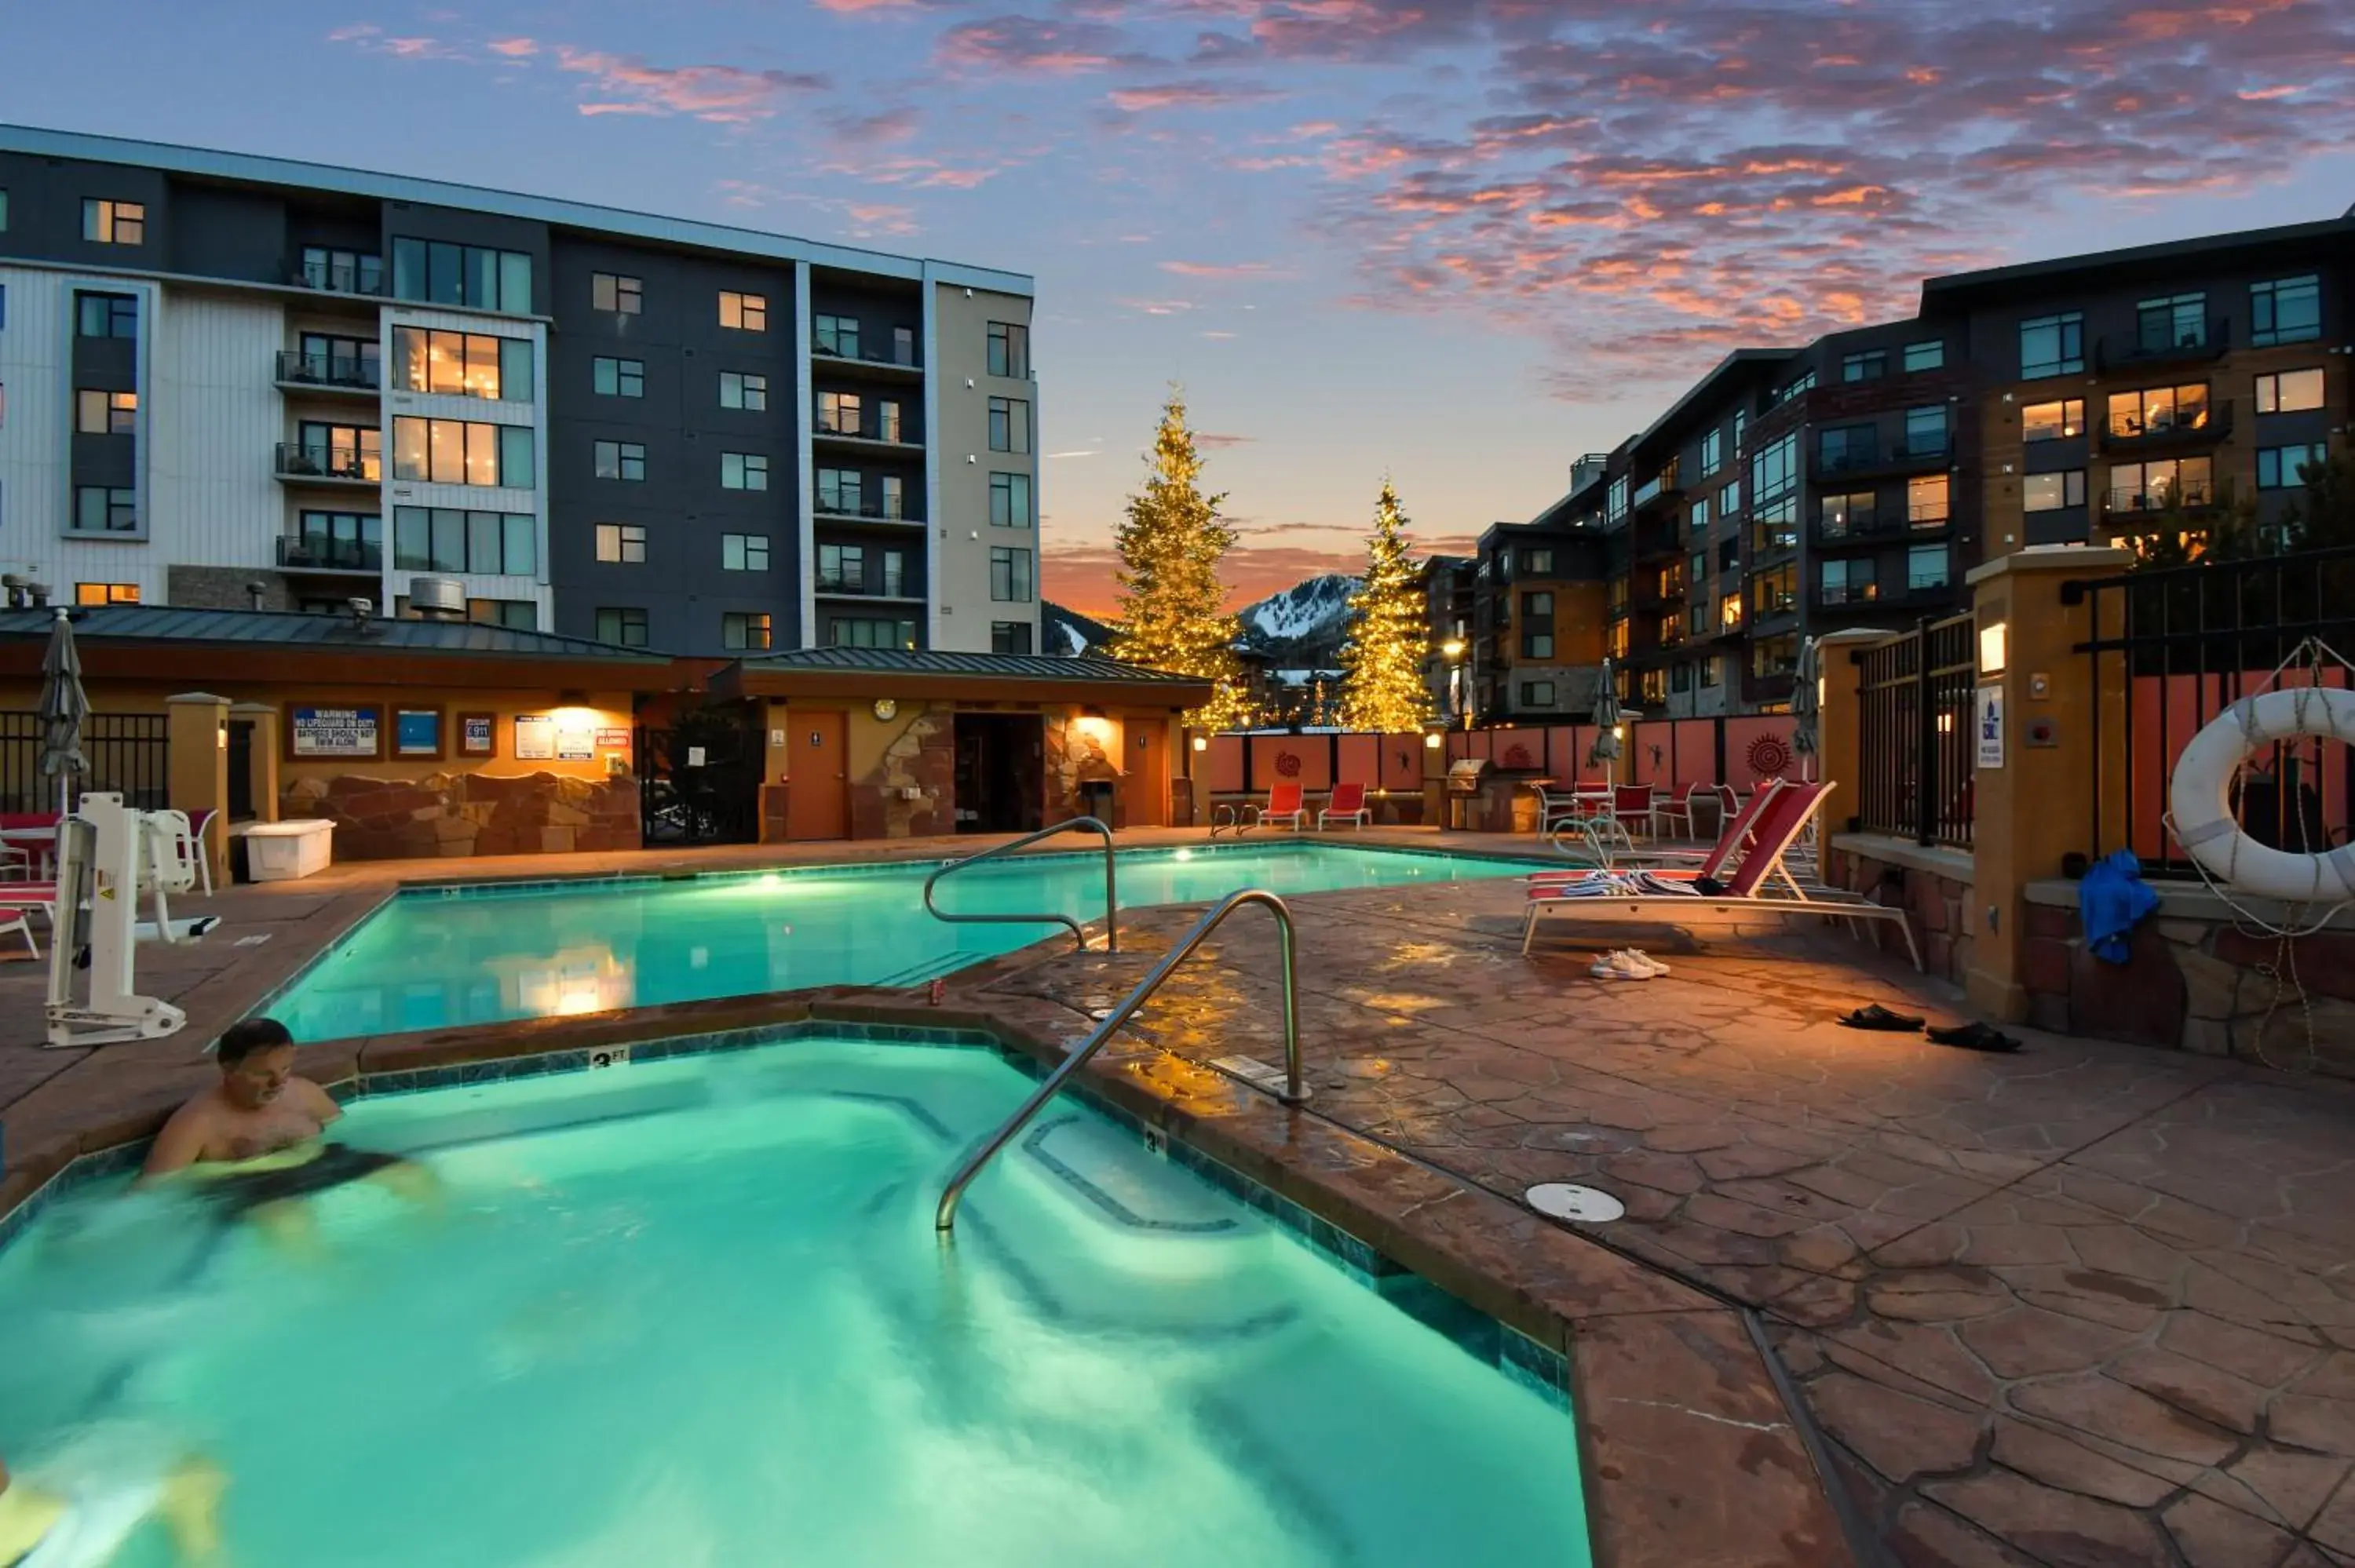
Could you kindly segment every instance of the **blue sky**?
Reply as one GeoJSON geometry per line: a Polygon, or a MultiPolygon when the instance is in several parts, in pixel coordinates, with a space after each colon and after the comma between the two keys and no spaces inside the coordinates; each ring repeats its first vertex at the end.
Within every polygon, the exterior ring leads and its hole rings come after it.
{"type": "Polygon", "coordinates": [[[1229,576],[1240,599],[1351,560],[1387,471],[1426,546],[1458,546],[1493,520],[1524,518],[1561,493],[1571,460],[1638,428],[1732,345],[1779,342],[1909,309],[1923,273],[2341,213],[2355,195],[2355,6],[2343,0],[1748,0],[1742,4],[1582,0],[713,0],[648,5],[409,4],[402,0],[40,5],[0,3],[0,119],[340,163],[738,223],[1026,271],[1039,279],[1046,591],[1082,609],[1110,608],[1110,540],[1168,384],[1181,380],[1243,541],[1229,576]]]}

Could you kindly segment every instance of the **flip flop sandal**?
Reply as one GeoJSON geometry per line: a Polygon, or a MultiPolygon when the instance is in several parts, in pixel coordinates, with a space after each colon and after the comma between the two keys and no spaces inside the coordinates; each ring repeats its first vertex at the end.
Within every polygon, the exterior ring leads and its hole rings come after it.
{"type": "Polygon", "coordinates": [[[2020,1042],[1981,1022],[1975,1022],[1965,1025],[1935,1027],[1927,1030],[1928,1038],[1936,1043],[1978,1051],[2006,1053],[2020,1050],[2020,1042]]]}
{"type": "Polygon", "coordinates": [[[1896,1013],[1876,1003],[1859,1008],[1841,1017],[1838,1022],[1844,1026],[1863,1030],[1909,1033],[1918,1031],[1923,1027],[1924,1020],[1920,1017],[1896,1013]]]}

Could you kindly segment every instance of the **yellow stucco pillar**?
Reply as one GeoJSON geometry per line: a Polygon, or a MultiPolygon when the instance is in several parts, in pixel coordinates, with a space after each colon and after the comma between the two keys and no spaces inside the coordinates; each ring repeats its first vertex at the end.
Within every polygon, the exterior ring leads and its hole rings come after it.
{"type": "MultiPolygon", "coordinates": [[[[2062,585],[2070,579],[2112,576],[2132,563],[2131,552],[2108,547],[2033,546],[1987,563],[1969,573],[1978,641],[1978,669],[1972,736],[1976,759],[1971,957],[1965,979],[1973,1007],[2007,1022],[2026,1018],[2029,996],[2022,981],[2026,886],[2062,874],[2063,856],[2092,846],[2095,757],[2094,662],[2076,648],[2091,635],[2091,608],[2066,602],[2062,585]]],[[[2118,705],[2104,703],[2105,719],[2118,705]]]]}
{"type": "Polygon", "coordinates": [[[250,743],[247,758],[247,779],[249,797],[256,821],[276,822],[280,815],[280,710],[271,705],[260,704],[233,704],[229,710],[229,721],[232,727],[241,723],[250,726],[250,743]]]}
{"type": "Polygon", "coordinates": [[[176,694],[166,699],[169,758],[168,806],[196,820],[202,811],[213,813],[201,841],[216,889],[228,884],[227,844],[229,699],[207,693],[176,694]]]}
{"type": "Polygon", "coordinates": [[[1818,641],[1817,651],[1822,689],[1817,727],[1818,749],[1813,775],[1833,785],[1818,818],[1826,832],[1844,832],[1859,812],[1860,769],[1860,724],[1859,675],[1854,656],[1889,640],[1891,634],[1868,629],[1828,633],[1818,641]]]}

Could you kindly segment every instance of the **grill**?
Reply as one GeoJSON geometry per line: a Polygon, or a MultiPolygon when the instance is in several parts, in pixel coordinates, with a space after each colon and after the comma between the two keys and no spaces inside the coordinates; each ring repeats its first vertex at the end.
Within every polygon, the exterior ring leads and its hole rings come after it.
{"type": "Polygon", "coordinates": [[[1477,794],[1492,765],[1487,758],[1465,758],[1452,763],[1447,769],[1445,790],[1451,795],[1469,796],[1477,794]]]}

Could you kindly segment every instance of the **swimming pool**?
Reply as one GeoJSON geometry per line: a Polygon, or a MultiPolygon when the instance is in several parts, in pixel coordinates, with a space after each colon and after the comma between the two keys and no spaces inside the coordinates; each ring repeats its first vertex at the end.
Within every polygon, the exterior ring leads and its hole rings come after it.
{"type": "MultiPolygon", "coordinates": [[[[804,1038],[730,1054],[360,1101],[340,1129],[354,1144],[415,1153],[447,1188],[439,1215],[376,1190],[343,1189],[314,1200],[317,1256],[291,1255],[250,1227],[197,1219],[186,1196],[86,1190],[51,1203],[0,1257],[0,1454],[27,1472],[78,1431],[130,1429],[164,1452],[195,1451],[227,1471],[227,1559],[243,1568],[828,1568],[890,1564],[1100,1568],[1103,1563],[1582,1568],[1590,1563],[1572,1421],[1560,1395],[1500,1368],[1495,1324],[1402,1310],[1309,1245],[1074,1102],[1058,1102],[975,1183],[953,1246],[935,1239],[931,1206],[954,1156],[1020,1100],[1031,1081],[987,1049],[804,1038]]],[[[152,1525],[118,1568],[161,1568],[168,1557],[152,1525]]]]}
{"type": "MultiPolygon", "coordinates": [[[[1054,925],[950,926],[923,910],[920,889],[938,862],[581,884],[410,891],[395,898],[331,949],[267,1008],[304,1041],[592,1012],[830,984],[912,985],[1057,933],[1054,925]]],[[[1123,853],[1117,858],[1122,907],[1207,901],[1248,885],[1286,894],[1524,874],[1529,863],[1306,842],[1123,853]]],[[[1061,912],[1087,921],[1103,915],[1102,856],[1050,853],[988,862],[941,884],[941,907],[971,912],[1061,912]]]]}

